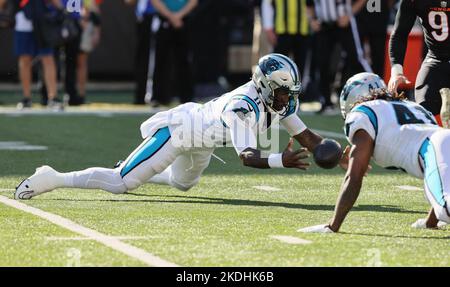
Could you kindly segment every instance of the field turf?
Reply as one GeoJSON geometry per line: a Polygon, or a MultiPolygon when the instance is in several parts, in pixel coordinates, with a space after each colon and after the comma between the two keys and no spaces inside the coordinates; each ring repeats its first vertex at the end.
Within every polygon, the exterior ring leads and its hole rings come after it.
{"type": "MultiPolygon", "coordinates": [[[[120,236],[122,241],[178,265],[185,266],[450,266],[450,227],[437,231],[412,229],[410,225],[419,218],[425,217],[429,206],[422,191],[400,189],[398,186],[422,187],[422,182],[399,172],[383,170],[375,167],[365,181],[358,201],[338,234],[305,234],[296,232],[298,228],[327,222],[331,216],[344,173],[341,169],[325,170],[314,167],[307,171],[281,169],[264,171],[243,167],[232,148],[216,149],[216,153],[226,164],[213,158],[199,184],[188,192],[182,192],[166,186],[147,184],[127,194],[115,195],[99,190],[60,189],[23,203],[63,217],[107,235],[120,236]],[[309,240],[310,244],[290,244],[273,238],[274,234],[309,240]],[[260,190],[256,186],[265,186],[272,190],[260,190]]],[[[149,116],[144,114],[99,116],[93,115],[70,115],[56,113],[48,115],[0,115],[1,127],[0,142],[25,142],[29,145],[46,146],[47,150],[20,151],[16,150],[0,150],[0,195],[12,198],[12,189],[24,178],[32,174],[36,167],[47,164],[60,171],[78,170],[93,166],[112,167],[118,160],[123,159],[140,143],[139,124],[149,116]]],[[[143,262],[33,215],[0,203],[0,266],[145,266],[143,262]]],[[[321,117],[310,115],[301,115],[305,122],[313,129],[342,133],[340,117],[321,117]]],[[[287,141],[287,135],[283,132],[282,147],[287,141]]]]}

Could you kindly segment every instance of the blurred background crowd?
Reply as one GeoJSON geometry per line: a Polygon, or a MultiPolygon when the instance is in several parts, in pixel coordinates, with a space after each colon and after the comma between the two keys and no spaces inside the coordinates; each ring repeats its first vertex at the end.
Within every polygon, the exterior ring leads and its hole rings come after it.
{"type": "Polygon", "coordinates": [[[215,97],[249,80],[253,66],[260,56],[273,51],[288,55],[294,59],[301,71],[303,90],[302,102],[321,102],[319,113],[336,113],[336,94],[351,74],[369,70],[386,77],[386,48],[390,25],[394,22],[398,1],[392,0],[139,0],[0,0],[0,89],[20,84],[17,100],[19,109],[31,108],[34,99],[39,99],[41,104],[53,109],[60,109],[65,105],[77,106],[89,103],[91,90],[95,89],[95,85],[88,85],[88,81],[108,89],[131,87],[127,92],[129,102],[137,105],[168,106],[175,102],[202,101],[215,97]]]}

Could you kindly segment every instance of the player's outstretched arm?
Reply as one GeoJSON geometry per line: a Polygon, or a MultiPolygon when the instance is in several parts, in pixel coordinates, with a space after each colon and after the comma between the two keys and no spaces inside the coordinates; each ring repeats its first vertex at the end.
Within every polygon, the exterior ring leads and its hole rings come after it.
{"type": "Polygon", "coordinates": [[[351,210],[359,195],[363,178],[368,168],[371,156],[373,155],[374,142],[370,135],[364,130],[358,130],[353,137],[353,145],[350,152],[349,166],[347,170],[338,200],[335,208],[335,212],[333,217],[329,224],[329,227],[332,231],[337,232],[342,224],[349,211],[351,210]]]}
{"type": "Polygon", "coordinates": [[[253,148],[247,148],[240,153],[240,157],[244,165],[251,167],[264,169],[271,168],[296,168],[304,170],[308,168],[310,164],[301,160],[308,158],[308,153],[306,149],[302,148],[294,151],[292,147],[293,145],[293,140],[291,139],[288,144],[285,150],[280,154],[270,154],[269,157],[263,157],[261,151],[253,148]]]}
{"type": "Polygon", "coordinates": [[[345,176],[337,202],[334,215],[329,224],[325,224],[308,227],[300,229],[297,231],[309,233],[330,233],[337,232],[342,224],[346,216],[358,198],[362,182],[363,177],[369,165],[369,162],[373,152],[374,141],[366,131],[361,129],[357,131],[353,137],[353,144],[350,153],[347,172],[345,176]]]}
{"type": "Polygon", "coordinates": [[[307,148],[309,152],[313,152],[314,149],[323,139],[320,135],[314,132],[307,128],[307,129],[296,135],[294,135],[294,137],[302,146],[307,148]]]}
{"type": "Polygon", "coordinates": [[[391,92],[396,92],[399,85],[402,84],[408,84],[411,82],[404,76],[403,67],[404,58],[406,53],[408,36],[416,20],[416,13],[413,4],[411,0],[401,0],[399,11],[397,13],[393,31],[389,43],[389,53],[391,65],[391,77],[388,84],[388,90],[391,92]]]}
{"type": "MultiPolygon", "coordinates": [[[[300,143],[300,144],[308,149],[308,151],[313,152],[316,146],[320,144],[322,142],[323,138],[318,134],[314,132],[307,128],[305,130],[298,134],[293,137],[300,143]]],[[[341,158],[339,162],[339,165],[346,170],[348,165],[348,152],[344,151],[341,158]]]]}

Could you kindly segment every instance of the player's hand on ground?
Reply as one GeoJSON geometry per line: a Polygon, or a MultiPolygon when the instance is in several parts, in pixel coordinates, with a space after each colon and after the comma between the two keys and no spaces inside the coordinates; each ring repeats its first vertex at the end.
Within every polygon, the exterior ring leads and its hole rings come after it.
{"type": "Polygon", "coordinates": [[[293,147],[293,138],[291,138],[287,146],[282,155],[283,166],[287,168],[296,168],[300,169],[305,170],[310,166],[310,163],[302,161],[304,159],[308,158],[309,156],[308,152],[306,148],[301,148],[297,150],[294,151],[292,147],[293,147]]]}
{"type": "Polygon", "coordinates": [[[393,76],[391,76],[391,77],[388,84],[388,91],[392,93],[396,93],[399,85],[402,84],[411,84],[411,83],[404,75],[400,74],[399,75],[393,76]]]}
{"type": "Polygon", "coordinates": [[[304,228],[299,229],[297,230],[298,232],[309,233],[333,233],[335,232],[330,229],[328,224],[320,224],[322,225],[317,225],[304,228]]]}
{"type": "Polygon", "coordinates": [[[445,222],[439,221],[436,226],[427,226],[427,218],[423,218],[419,219],[411,225],[412,228],[419,229],[439,229],[447,225],[445,222]]]}

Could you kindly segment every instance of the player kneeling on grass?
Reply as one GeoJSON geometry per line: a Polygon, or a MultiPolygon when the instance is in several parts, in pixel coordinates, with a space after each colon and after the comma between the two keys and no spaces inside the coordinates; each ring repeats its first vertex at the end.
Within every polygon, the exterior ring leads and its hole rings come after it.
{"type": "Polygon", "coordinates": [[[236,89],[204,104],[186,103],[168,111],[158,113],[141,124],[141,134],[144,139],[143,143],[132,152],[125,161],[113,169],[95,167],[80,171],[60,173],[50,167],[46,166],[37,169],[35,174],[20,183],[15,192],[15,199],[27,199],[60,187],[70,187],[90,189],[101,189],[118,194],[132,190],[147,182],[166,184],[185,191],[197,184],[202,173],[208,165],[214,149],[229,144],[233,145],[245,166],[257,168],[292,168],[307,169],[310,164],[301,160],[308,157],[306,148],[311,152],[324,138],[309,130],[297,115],[299,94],[301,89],[298,69],[293,61],[280,54],[270,54],[260,59],[251,81],[236,89]],[[263,156],[261,150],[257,149],[257,134],[266,131],[275,119],[278,119],[291,135],[304,147],[296,151],[292,150],[292,139],[284,152],[263,156]]]}
{"type": "Polygon", "coordinates": [[[350,153],[348,167],[337,203],[334,215],[329,224],[321,225],[300,229],[303,232],[318,232],[322,233],[337,232],[341,226],[346,216],[355,203],[359,194],[364,176],[369,166],[369,162],[372,157],[377,164],[385,168],[400,169],[416,177],[424,179],[425,194],[432,207],[426,219],[420,219],[411,226],[417,228],[437,228],[439,220],[450,224],[450,131],[438,126],[432,114],[421,106],[405,99],[402,95],[393,95],[388,92],[384,83],[379,76],[369,73],[359,73],[348,80],[340,96],[341,111],[345,121],[345,130],[347,138],[352,145],[350,153]]]}

